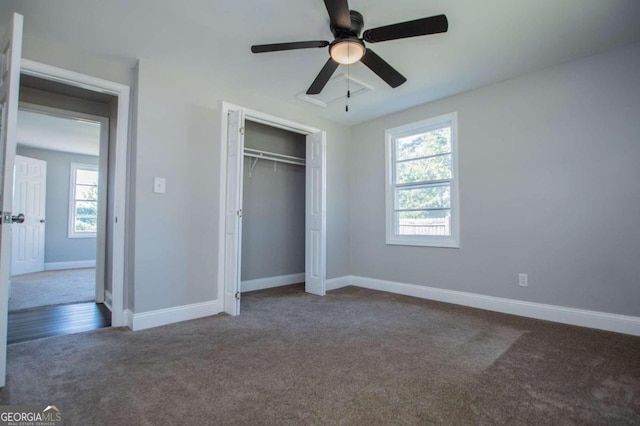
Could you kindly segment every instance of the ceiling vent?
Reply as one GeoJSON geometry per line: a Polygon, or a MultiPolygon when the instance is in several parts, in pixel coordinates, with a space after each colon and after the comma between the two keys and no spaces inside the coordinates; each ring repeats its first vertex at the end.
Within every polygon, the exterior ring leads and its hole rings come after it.
{"type": "Polygon", "coordinates": [[[349,83],[349,89],[352,98],[372,90],[374,88],[366,84],[351,77],[348,77],[344,74],[339,74],[330,80],[319,95],[307,95],[304,91],[296,96],[300,99],[325,108],[332,103],[347,99],[346,98],[347,90],[347,80],[349,83]]]}

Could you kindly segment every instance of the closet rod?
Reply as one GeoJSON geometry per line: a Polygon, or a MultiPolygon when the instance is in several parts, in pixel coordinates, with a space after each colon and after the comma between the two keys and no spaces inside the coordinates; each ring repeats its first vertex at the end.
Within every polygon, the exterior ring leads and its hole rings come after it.
{"type": "Polygon", "coordinates": [[[244,156],[273,161],[297,165],[306,165],[306,162],[304,158],[297,157],[274,153],[260,150],[245,148],[244,152],[244,156]]]}

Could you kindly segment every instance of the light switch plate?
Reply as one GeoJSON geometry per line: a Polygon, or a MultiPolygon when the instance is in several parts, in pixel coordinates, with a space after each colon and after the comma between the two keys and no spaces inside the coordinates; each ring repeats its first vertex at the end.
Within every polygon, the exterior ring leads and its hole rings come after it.
{"type": "Polygon", "coordinates": [[[155,177],[154,180],[154,187],[153,192],[156,193],[165,193],[166,191],[166,179],[161,177],[155,177]]]}

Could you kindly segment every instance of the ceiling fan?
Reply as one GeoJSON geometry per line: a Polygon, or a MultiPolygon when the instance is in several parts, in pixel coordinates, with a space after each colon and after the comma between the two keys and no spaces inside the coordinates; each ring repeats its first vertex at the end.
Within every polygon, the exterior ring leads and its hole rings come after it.
{"type": "Polygon", "coordinates": [[[330,29],[334,36],[333,42],[321,40],[255,45],[251,46],[251,52],[258,53],[310,48],[321,48],[329,46],[330,57],[307,91],[309,95],[319,94],[340,64],[348,65],[360,61],[369,68],[393,88],[397,87],[405,82],[406,78],[364,44],[379,42],[446,32],[448,28],[448,22],[445,15],[439,15],[365,30],[361,39],[359,37],[364,25],[364,18],[359,12],[349,9],[347,0],[324,0],[330,19],[330,29]]]}

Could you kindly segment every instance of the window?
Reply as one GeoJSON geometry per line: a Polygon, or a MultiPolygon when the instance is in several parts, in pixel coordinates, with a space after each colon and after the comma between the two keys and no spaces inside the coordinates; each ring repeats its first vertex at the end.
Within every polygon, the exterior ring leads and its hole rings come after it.
{"type": "Polygon", "coordinates": [[[457,179],[457,165],[456,112],[442,116],[387,130],[386,135],[386,244],[429,246],[436,247],[459,247],[459,211],[457,179]]]}
{"type": "Polygon", "coordinates": [[[98,169],[97,165],[91,165],[72,163],[70,177],[70,193],[69,225],[68,238],[91,238],[96,237],[97,227],[98,197],[98,169]]]}

